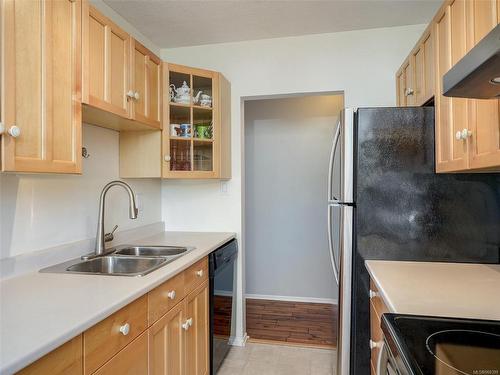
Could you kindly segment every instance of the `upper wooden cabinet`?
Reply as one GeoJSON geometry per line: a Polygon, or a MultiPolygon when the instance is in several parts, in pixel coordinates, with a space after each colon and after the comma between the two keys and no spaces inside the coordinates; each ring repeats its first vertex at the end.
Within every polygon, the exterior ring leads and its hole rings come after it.
{"type": "Polygon", "coordinates": [[[396,74],[397,94],[397,106],[419,106],[424,104],[431,99],[434,94],[434,57],[432,28],[428,27],[408,57],[403,63],[401,67],[396,74]]]}
{"type": "Polygon", "coordinates": [[[473,170],[500,170],[500,109],[499,100],[478,100],[446,97],[442,95],[442,77],[468,52],[500,22],[499,0],[446,0],[417,44],[396,74],[396,81],[398,105],[422,105],[434,96],[436,119],[435,124],[436,172],[459,172],[473,170]],[[409,86],[414,87],[414,102],[405,95],[409,86]],[[414,64],[413,75],[407,73],[407,68],[414,64]]]}
{"type": "Polygon", "coordinates": [[[22,172],[69,173],[81,173],[81,18],[82,4],[80,0],[51,0],[39,1],[1,0],[3,18],[1,33],[2,52],[1,61],[1,122],[6,130],[1,137],[1,171],[22,172]]]}
{"type": "MultiPolygon", "coordinates": [[[[163,128],[161,135],[150,131],[138,132],[121,132],[120,137],[120,177],[125,178],[144,178],[159,177],[173,179],[231,179],[231,113],[230,108],[231,104],[230,85],[224,76],[218,72],[194,68],[163,62],[162,76],[163,128]]],[[[138,75],[142,83],[142,72],[140,68],[138,75]]],[[[140,51],[135,54],[142,60],[140,51]]]]}
{"type": "Polygon", "coordinates": [[[160,128],[161,120],[161,62],[159,58],[137,41],[132,40],[132,62],[131,66],[133,67],[131,85],[134,97],[131,102],[133,111],[133,118],[144,123],[149,124],[154,127],[160,128]]]}
{"type": "MultiPolygon", "coordinates": [[[[500,100],[469,100],[469,123],[468,127],[471,131],[471,136],[467,138],[469,157],[469,167],[472,169],[491,169],[500,170],[500,100]]],[[[476,0],[467,2],[467,21],[469,25],[467,33],[469,40],[470,48],[475,45],[497,25],[500,21],[500,1],[496,0],[476,0]]]]}
{"type": "Polygon", "coordinates": [[[83,103],[87,105],[84,109],[84,121],[117,130],[128,130],[161,129],[161,66],[160,59],[134,39],[111,20],[103,15],[84,0],[83,5],[83,78],[82,87],[83,103]]]}
{"type": "Polygon", "coordinates": [[[223,75],[217,72],[164,63],[164,112],[162,177],[182,179],[195,178],[230,178],[230,85],[223,75]]]}
{"type": "Polygon", "coordinates": [[[103,15],[84,0],[83,19],[83,103],[87,104],[124,117],[130,117],[127,93],[131,90],[129,77],[130,71],[130,36],[109,19],[103,15]]]}

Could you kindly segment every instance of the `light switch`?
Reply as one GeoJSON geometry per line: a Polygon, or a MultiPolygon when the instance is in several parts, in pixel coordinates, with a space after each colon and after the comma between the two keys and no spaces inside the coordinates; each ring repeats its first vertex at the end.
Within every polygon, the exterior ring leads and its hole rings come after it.
{"type": "Polygon", "coordinates": [[[221,181],[220,184],[220,190],[222,194],[228,194],[228,182],[226,181],[221,181]]]}

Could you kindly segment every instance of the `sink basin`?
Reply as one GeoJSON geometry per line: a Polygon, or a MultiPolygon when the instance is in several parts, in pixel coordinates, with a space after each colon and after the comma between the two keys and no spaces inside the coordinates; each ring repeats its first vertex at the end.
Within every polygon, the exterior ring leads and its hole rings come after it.
{"type": "Polygon", "coordinates": [[[187,252],[189,250],[187,247],[165,246],[127,246],[116,251],[115,254],[120,255],[136,256],[153,257],[164,257],[177,256],[187,252]]]}
{"type": "Polygon", "coordinates": [[[102,275],[133,276],[143,276],[170,262],[167,258],[135,257],[104,256],[74,264],[66,268],[66,272],[102,275]]]}

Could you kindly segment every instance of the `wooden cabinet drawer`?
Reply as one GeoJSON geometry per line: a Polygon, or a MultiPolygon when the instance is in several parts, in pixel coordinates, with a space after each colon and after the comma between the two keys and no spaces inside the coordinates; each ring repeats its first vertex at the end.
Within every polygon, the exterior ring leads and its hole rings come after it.
{"type": "Polygon", "coordinates": [[[382,299],[379,294],[379,291],[373,281],[370,281],[370,289],[371,291],[376,293],[376,295],[370,298],[373,305],[376,311],[378,316],[381,318],[382,314],[390,312],[389,311],[389,310],[382,299]]]}
{"type": "Polygon", "coordinates": [[[181,273],[170,279],[153,290],[148,293],[148,309],[149,325],[153,324],[156,321],[184,298],[185,294],[184,287],[184,273],[181,273]]]}
{"type": "Polygon", "coordinates": [[[184,271],[185,294],[188,294],[195,289],[200,285],[206,280],[208,279],[208,259],[209,258],[205,257],[184,271]]]}
{"type": "Polygon", "coordinates": [[[128,345],[120,352],[98,370],[95,374],[98,375],[114,375],[118,374],[123,375],[148,375],[149,357],[149,344],[148,331],[146,331],[128,345]]]}
{"type": "Polygon", "coordinates": [[[82,335],[80,335],[61,346],[17,373],[17,375],[38,375],[51,374],[56,375],[60,374],[69,375],[81,375],[83,370],[82,355],[82,335]]]}
{"type": "Polygon", "coordinates": [[[90,374],[95,371],[123,348],[131,342],[147,328],[147,295],[144,295],[96,325],[84,332],[84,374],[90,374]]]}

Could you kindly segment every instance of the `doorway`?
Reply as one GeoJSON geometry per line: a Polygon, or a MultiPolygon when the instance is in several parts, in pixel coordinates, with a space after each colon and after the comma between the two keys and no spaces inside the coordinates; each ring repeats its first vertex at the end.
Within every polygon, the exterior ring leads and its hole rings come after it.
{"type": "Polygon", "coordinates": [[[329,255],[327,231],[327,177],[329,158],[334,133],[344,101],[342,92],[317,95],[301,95],[250,100],[244,101],[245,163],[244,196],[246,330],[251,340],[333,348],[336,343],[337,291],[329,255]]]}

